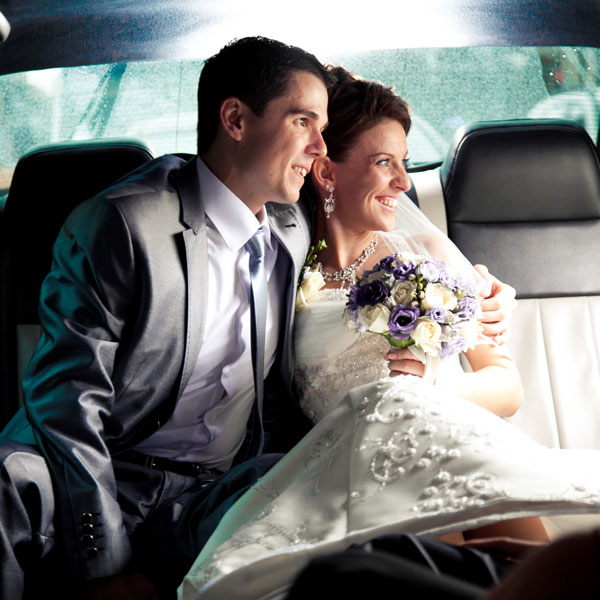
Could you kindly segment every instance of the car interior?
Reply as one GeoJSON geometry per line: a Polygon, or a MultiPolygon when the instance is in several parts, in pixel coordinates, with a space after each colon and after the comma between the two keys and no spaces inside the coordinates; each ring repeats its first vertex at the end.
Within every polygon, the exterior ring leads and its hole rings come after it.
{"type": "MultiPolygon", "coordinates": [[[[495,276],[516,288],[519,306],[512,320],[509,347],[521,371],[525,392],[524,405],[510,421],[544,445],[559,448],[600,448],[600,162],[597,150],[600,103],[600,3],[591,0],[499,3],[491,0],[458,1],[382,2],[375,29],[354,3],[331,2],[318,14],[319,2],[304,3],[314,17],[305,21],[289,17],[289,11],[273,3],[225,1],[126,2],[117,10],[112,2],[47,2],[3,0],[0,9],[0,120],[3,124],[0,155],[0,425],[6,425],[21,403],[20,379],[40,333],[37,308],[40,285],[50,265],[52,245],[63,219],[77,203],[98,193],[146,161],[164,153],[194,154],[194,92],[203,60],[232,38],[259,33],[305,47],[327,63],[341,62],[364,77],[380,79],[407,99],[413,110],[414,129],[409,137],[411,198],[439,228],[451,238],[472,263],[484,263],[495,276]]],[[[571,526],[557,519],[557,529],[571,526]]]]}

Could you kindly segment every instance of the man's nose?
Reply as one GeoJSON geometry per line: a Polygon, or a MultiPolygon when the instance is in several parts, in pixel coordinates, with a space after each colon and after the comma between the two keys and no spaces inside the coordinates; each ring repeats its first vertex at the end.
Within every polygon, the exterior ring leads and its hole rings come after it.
{"type": "Polygon", "coordinates": [[[316,158],[320,157],[325,156],[327,152],[327,148],[321,131],[316,131],[310,145],[309,152],[310,155],[316,158]]]}

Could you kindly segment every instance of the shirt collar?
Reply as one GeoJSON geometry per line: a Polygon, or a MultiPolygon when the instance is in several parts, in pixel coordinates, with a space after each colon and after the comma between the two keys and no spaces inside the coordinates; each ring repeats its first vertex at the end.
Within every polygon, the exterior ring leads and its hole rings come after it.
{"type": "Polygon", "coordinates": [[[239,251],[250,239],[261,226],[265,235],[265,244],[272,250],[271,230],[266,209],[261,210],[261,221],[259,222],[247,205],[228,188],[219,178],[215,176],[205,163],[198,157],[197,163],[198,167],[198,175],[205,212],[229,248],[235,252],[239,251]]]}

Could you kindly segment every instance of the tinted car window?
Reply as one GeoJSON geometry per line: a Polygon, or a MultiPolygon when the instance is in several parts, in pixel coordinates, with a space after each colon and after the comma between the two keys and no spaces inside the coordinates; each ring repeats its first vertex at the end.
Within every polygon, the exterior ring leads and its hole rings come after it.
{"type": "MultiPolygon", "coordinates": [[[[384,50],[320,57],[326,62],[343,65],[366,78],[376,79],[393,88],[411,104],[414,124],[409,136],[410,163],[414,166],[439,161],[443,158],[453,133],[463,123],[476,120],[555,117],[571,118],[584,126],[593,138],[597,139],[600,96],[598,89],[599,50],[592,48],[540,47],[469,47],[384,50]]],[[[156,155],[171,152],[195,152],[196,88],[202,60],[170,60],[153,62],[135,62],[44,70],[6,75],[0,78],[0,118],[3,134],[0,140],[0,190],[8,187],[12,170],[18,158],[34,146],[56,141],[124,136],[137,138],[148,144],[156,155]]]]}

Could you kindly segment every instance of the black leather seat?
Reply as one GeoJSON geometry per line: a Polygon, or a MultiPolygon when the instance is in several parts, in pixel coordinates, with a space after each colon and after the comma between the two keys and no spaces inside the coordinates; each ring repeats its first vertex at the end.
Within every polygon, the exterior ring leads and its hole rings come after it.
{"type": "Polygon", "coordinates": [[[0,363],[0,427],[6,423],[18,407],[20,373],[28,360],[31,348],[24,350],[17,340],[18,326],[31,326],[39,323],[37,308],[40,286],[50,267],[52,245],[64,220],[77,203],[98,193],[129,172],[153,157],[146,145],[134,140],[109,139],[102,140],[62,143],[36,148],[20,159],[16,167],[6,202],[3,218],[4,235],[1,243],[0,302],[0,340],[2,359],[0,363]]]}
{"type": "Polygon", "coordinates": [[[573,122],[562,120],[519,120],[513,121],[471,123],[458,131],[448,155],[441,168],[441,177],[446,206],[448,234],[472,262],[486,264],[499,278],[512,284],[521,298],[600,294],[600,165],[596,148],[585,130],[573,122]]]}

